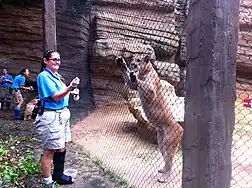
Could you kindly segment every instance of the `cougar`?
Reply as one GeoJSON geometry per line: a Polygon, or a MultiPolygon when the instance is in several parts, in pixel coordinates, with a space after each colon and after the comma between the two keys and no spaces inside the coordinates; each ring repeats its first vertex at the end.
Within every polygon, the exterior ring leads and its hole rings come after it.
{"type": "Polygon", "coordinates": [[[165,165],[162,169],[157,171],[162,174],[158,181],[162,183],[166,182],[170,174],[173,162],[173,159],[178,149],[181,144],[183,129],[179,123],[175,119],[171,112],[169,104],[165,96],[165,89],[162,85],[159,77],[152,65],[152,60],[149,55],[142,56],[138,55],[135,55],[130,63],[129,68],[127,65],[123,57],[120,56],[116,58],[116,62],[120,67],[125,82],[128,87],[134,90],[138,91],[141,103],[143,110],[149,122],[156,128],[157,134],[157,139],[158,147],[164,159],[165,165]]]}

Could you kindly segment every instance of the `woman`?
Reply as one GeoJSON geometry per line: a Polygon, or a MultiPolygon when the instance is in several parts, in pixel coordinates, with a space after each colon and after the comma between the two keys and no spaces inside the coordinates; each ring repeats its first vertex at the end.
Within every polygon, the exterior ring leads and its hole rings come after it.
{"type": "Polygon", "coordinates": [[[80,81],[78,77],[75,77],[68,87],[62,82],[61,77],[58,73],[59,68],[61,63],[60,58],[60,54],[55,51],[48,51],[44,53],[42,64],[42,72],[38,76],[37,81],[39,100],[40,98],[41,104],[40,111],[36,118],[36,125],[38,133],[41,139],[43,148],[42,167],[42,172],[44,179],[45,184],[49,184],[55,181],[59,184],[73,184],[73,179],[69,176],[63,175],[66,151],[65,146],[66,142],[71,141],[70,125],[69,121],[70,117],[70,112],[68,108],[69,96],[71,90],[77,87],[80,81]],[[51,175],[51,160],[53,160],[54,168],[52,176],[51,175]]]}
{"type": "Polygon", "coordinates": [[[17,75],[14,79],[12,84],[11,87],[14,91],[14,92],[16,99],[17,103],[14,112],[15,110],[15,119],[23,119],[20,112],[21,112],[21,108],[23,101],[22,90],[26,90],[31,91],[34,89],[31,87],[25,87],[25,76],[29,77],[29,70],[27,69],[22,69],[22,70],[19,75],[17,75]]]}

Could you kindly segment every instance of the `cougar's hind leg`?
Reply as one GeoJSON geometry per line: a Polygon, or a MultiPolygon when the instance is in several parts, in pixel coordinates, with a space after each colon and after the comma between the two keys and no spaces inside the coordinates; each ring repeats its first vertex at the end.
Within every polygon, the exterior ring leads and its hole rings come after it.
{"type": "MultiPolygon", "coordinates": [[[[163,158],[164,158],[166,153],[165,152],[163,145],[164,143],[163,144],[164,132],[162,129],[162,128],[158,128],[156,129],[157,133],[157,140],[158,148],[161,153],[163,158]]],[[[158,173],[164,173],[164,168],[160,169],[159,168],[158,173]]]]}
{"type": "Polygon", "coordinates": [[[174,160],[174,156],[175,156],[179,146],[180,146],[182,138],[182,134],[183,130],[179,124],[177,123],[173,126],[169,126],[166,130],[165,128],[165,133],[163,139],[163,149],[165,153],[164,158],[165,165],[164,168],[164,172],[158,181],[161,182],[166,182],[169,177],[171,174],[171,172],[174,160]]]}

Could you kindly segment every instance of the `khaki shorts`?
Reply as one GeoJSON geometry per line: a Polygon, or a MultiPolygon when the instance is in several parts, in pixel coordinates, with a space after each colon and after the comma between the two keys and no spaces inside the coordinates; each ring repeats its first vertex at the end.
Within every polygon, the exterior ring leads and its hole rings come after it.
{"type": "Polygon", "coordinates": [[[66,109],[55,111],[44,111],[43,115],[37,115],[35,122],[38,134],[41,140],[43,148],[52,150],[65,148],[65,143],[71,141],[70,123],[69,121],[70,117],[70,113],[69,109],[65,108],[66,109]]]}
{"type": "Polygon", "coordinates": [[[18,91],[14,91],[15,96],[17,104],[18,103],[20,103],[24,101],[23,98],[23,97],[20,90],[16,90],[18,91]]]}

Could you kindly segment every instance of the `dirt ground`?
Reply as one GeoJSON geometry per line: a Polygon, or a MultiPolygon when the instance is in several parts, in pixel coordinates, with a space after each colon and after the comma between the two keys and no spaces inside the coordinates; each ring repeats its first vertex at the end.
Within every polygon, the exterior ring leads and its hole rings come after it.
{"type": "Polygon", "coordinates": [[[130,113],[125,105],[122,104],[117,106],[108,106],[104,105],[97,109],[86,118],[73,127],[73,133],[74,141],[100,159],[106,167],[124,179],[128,181],[131,186],[142,188],[155,188],[170,187],[177,188],[181,187],[181,151],[178,152],[174,161],[175,162],[172,174],[167,183],[162,184],[157,182],[158,175],[157,170],[163,167],[164,164],[161,155],[157,149],[157,145],[152,144],[145,140],[143,140],[137,132],[136,121],[130,113]]]}
{"type": "MultiPolygon", "coordinates": [[[[119,178],[114,174],[110,171],[106,170],[102,165],[101,161],[94,157],[92,157],[82,148],[73,142],[68,145],[67,150],[66,163],[65,168],[69,167],[74,168],[78,170],[78,174],[73,185],[63,186],[60,187],[73,188],[120,188],[127,187],[127,183],[123,180],[119,178]]],[[[7,140],[9,136],[24,138],[34,138],[33,141],[27,141],[30,139],[25,139],[26,141],[19,145],[19,150],[24,151],[28,149],[32,150],[36,156],[36,159],[39,160],[40,153],[42,152],[39,140],[38,139],[33,121],[20,121],[12,120],[13,112],[11,111],[0,111],[0,140],[7,140]]],[[[28,188],[41,188],[45,187],[42,183],[42,178],[40,174],[37,174],[31,177],[26,177],[23,181],[20,186],[14,186],[9,184],[1,186],[0,187],[7,188],[19,188],[23,187],[28,188]]],[[[87,112],[80,113],[73,113],[72,124],[78,121],[87,115],[87,112]]]]}
{"type": "MultiPolygon", "coordinates": [[[[157,183],[158,174],[156,170],[163,166],[163,161],[161,156],[157,149],[157,146],[142,139],[140,135],[137,132],[136,121],[133,116],[129,113],[127,107],[123,104],[118,105],[102,105],[87,117],[78,123],[73,129],[74,142],[84,148],[103,162],[104,166],[117,174],[126,180],[131,186],[139,188],[159,188],[166,187],[179,188],[181,187],[182,165],[182,156],[181,151],[178,152],[174,161],[173,171],[167,183],[163,184],[157,183]]],[[[252,119],[252,109],[243,107],[242,99],[248,95],[251,96],[252,92],[242,90],[237,92],[238,97],[236,103],[236,119],[233,139],[232,158],[233,169],[232,174],[232,188],[252,188],[252,178],[250,174],[252,171],[252,133],[250,124],[252,119]]]]}

